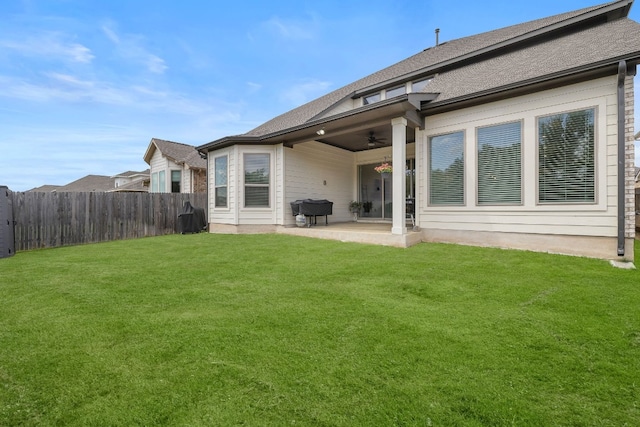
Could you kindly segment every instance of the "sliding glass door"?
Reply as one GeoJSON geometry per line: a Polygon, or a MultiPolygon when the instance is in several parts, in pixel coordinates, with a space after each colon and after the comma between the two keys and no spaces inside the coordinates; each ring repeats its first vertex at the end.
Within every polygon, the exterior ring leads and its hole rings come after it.
{"type": "MultiPolygon", "coordinates": [[[[364,218],[392,220],[392,180],[391,175],[384,177],[373,169],[380,164],[378,163],[359,166],[359,200],[362,204],[362,208],[360,212],[360,217],[364,218]]],[[[406,184],[406,197],[415,197],[415,163],[414,159],[408,159],[405,170],[406,184]]]]}

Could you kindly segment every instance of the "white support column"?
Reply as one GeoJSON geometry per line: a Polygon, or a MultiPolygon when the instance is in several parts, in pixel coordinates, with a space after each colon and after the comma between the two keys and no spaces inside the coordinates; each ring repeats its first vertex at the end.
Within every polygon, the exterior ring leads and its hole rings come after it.
{"type": "Polygon", "coordinates": [[[407,120],[402,117],[392,119],[392,159],[393,165],[392,180],[393,198],[392,221],[392,234],[397,234],[402,235],[407,233],[406,222],[406,181],[405,177],[406,161],[406,132],[407,120]]]}

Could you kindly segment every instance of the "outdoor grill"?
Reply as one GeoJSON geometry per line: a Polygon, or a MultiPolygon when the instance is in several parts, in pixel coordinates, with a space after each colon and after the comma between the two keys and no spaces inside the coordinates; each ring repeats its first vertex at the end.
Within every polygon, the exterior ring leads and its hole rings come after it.
{"type": "Polygon", "coordinates": [[[306,225],[309,226],[317,224],[317,216],[325,216],[325,225],[328,225],[328,215],[332,215],[332,210],[333,202],[323,199],[305,199],[301,200],[297,200],[290,203],[293,216],[296,216],[300,214],[310,217],[309,223],[306,225]],[[311,217],[313,217],[313,222],[311,221],[311,217]]]}

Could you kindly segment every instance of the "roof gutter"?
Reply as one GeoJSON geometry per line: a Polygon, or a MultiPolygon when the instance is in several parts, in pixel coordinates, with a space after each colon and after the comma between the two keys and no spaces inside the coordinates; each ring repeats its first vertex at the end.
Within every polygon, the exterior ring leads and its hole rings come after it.
{"type": "Polygon", "coordinates": [[[617,94],[617,105],[618,109],[617,120],[618,150],[618,192],[617,196],[618,200],[618,233],[617,256],[624,256],[625,252],[625,210],[626,206],[625,193],[626,188],[625,183],[625,145],[626,141],[625,124],[625,81],[627,73],[627,65],[625,60],[621,60],[618,65],[617,94]]]}

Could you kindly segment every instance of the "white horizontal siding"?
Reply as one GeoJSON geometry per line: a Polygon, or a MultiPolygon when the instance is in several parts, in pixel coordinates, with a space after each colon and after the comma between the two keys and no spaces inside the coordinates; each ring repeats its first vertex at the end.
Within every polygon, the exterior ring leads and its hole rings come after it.
{"type": "Polygon", "coordinates": [[[355,199],[356,187],[355,177],[354,156],[352,152],[315,142],[297,144],[292,148],[284,148],[284,155],[285,160],[283,209],[284,213],[284,225],[290,225],[295,224],[295,219],[291,213],[290,202],[301,199],[326,199],[333,202],[333,214],[328,220],[334,222],[342,222],[351,220],[352,216],[348,208],[349,202],[355,199]]]}
{"type": "Polygon", "coordinates": [[[595,236],[615,236],[617,231],[616,193],[617,183],[617,137],[616,77],[609,77],[591,81],[438,115],[426,117],[426,131],[417,132],[416,139],[421,145],[418,151],[418,223],[423,228],[428,228],[464,231],[491,231],[521,233],[554,234],[595,236]],[[592,107],[596,107],[596,145],[595,149],[596,181],[596,202],[592,204],[541,205],[537,203],[537,130],[536,117],[592,107]],[[475,135],[477,127],[517,120],[523,122],[522,160],[523,168],[523,202],[521,206],[477,206],[476,147],[475,135]],[[428,193],[426,148],[429,136],[458,131],[465,131],[465,207],[427,207],[428,193]]]}
{"type": "Polygon", "coordinates": [[[191,193],[192,191],[192,177],[193,171],[190,169],[185,165],[182,169],[181,172],[181,184],[180,189],[181,193],[191,193]]]}

